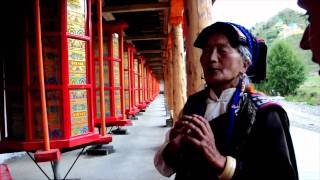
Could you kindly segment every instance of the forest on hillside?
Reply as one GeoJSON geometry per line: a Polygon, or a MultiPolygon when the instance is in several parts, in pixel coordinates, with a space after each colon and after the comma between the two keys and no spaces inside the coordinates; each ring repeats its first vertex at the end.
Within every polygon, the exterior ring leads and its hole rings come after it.
{"type": "MultiPolygon", "coordinates": [[[[300,40],[306,27],[308,23],[307,16],[299,12],[289,9],[284,9],[274,16],[265,22],[258,23],[249,30],[258,37],[264,39],[268,47],[268,58],[272,54],[271,49],[275,50],[280,51],[279,47],[273,48],[279,41],[286,42],[292,49],[293,54],[297,55],[296,59],[301,62],[290,62],[296,64],[301,64],[305,65],[305,79],[304,83],[300,85],[298,89],[291,92],[290,95],[285,97],[287,100],[292,101],[306,102],[313,105],[320,105],[320,77],[318,74],[319,68],[320,67],[311,61],[312,55],[311,51],[302,50],[299,46],[300,44],[300,40]]],[[[272,89],[272,87],[269,87],[272,83],[279,75],[283,78],[282,74],[289,69],[290,64],[286,64],[292,59],[287,59],[286,61],[274,66],[275,61],[270,61],[273,59],[269,59],[268,62],[268,76],[273,73],[277,76],[273,77],[266,77],[269,78],[273,78],[257,86],[258,89],[263,90],[272,89]],[[274,72],[282,64],[286,66],[279,68],[286,68],[281,72],[274,72]]],[[[293,75],[298,72],[296,72],[289,70],[288,75],[293,75]]],[[[284,54],[278,57],[285,59],[286,55],[284,54]]],[[[288,86],[290,86],[286,83],[283,83],[288,86]]],[[[278,59],[279,61],[283,59],[278,59]]]]}
{"type": "Polygon", "coordinates": [[[283,39],[289,43],[295,50],[299,56],[306,66],[308,74],[312,75],[316,75],[319,67],[315,65],[311,60],[311,52],[300,49],[299,45],[303,30],[304,30],[307,25],[308,21],[307,20],[307,16],[301,13],[291,9],[284,9],[274,16],[265,22],[258,23],[249,30],[258,37],[263,38],[266,42],[269,48],[273,42],[278,40],[283,39]]]}

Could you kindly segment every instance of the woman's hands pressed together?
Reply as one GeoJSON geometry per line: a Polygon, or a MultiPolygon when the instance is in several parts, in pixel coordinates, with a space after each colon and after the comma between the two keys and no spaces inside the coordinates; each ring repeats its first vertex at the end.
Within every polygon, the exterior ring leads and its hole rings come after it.
{"type": "MultiPolygon", "coordinates": [[[[204,117],[194,114],[190,116],[185,115],[176,123],[179,127],[181,126],[179,133],[182,134],[180,141],[182,139],[192,145],[202,153],[202,154],[208,162],[210,164],[217,170],[219,171],[223,171],[226,161],[226,157],[222,156],[216,147],[214,135],[208,122],[204,117]]],[[[172,131],[177,133],[179,131],[172,131]]]]}

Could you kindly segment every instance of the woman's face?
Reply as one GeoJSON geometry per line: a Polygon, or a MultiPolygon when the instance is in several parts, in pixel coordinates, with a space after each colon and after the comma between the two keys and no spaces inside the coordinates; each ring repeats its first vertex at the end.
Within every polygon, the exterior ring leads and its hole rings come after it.
{"type": "Polygon", "coordinates": [[[305,31],[300,43],[301,48],[304,49],[311,49],[311,50],[313,54],[312,60],[317,63],[320,64],[320,1],[318,0],[298,0],[298,5],[306,10],[307,10],[307,14],[309,15],[308,21],[309,19],[309,24],[305,31]]]}
{"type": "Polygon", "coordinates": [[[234,87],[237,85],[238,79],[240,72],[246,72],[247,67],[246,63],[244,63],[243,58],[237,49],[233,48],[230,44],[229,41],[225,35],[221,33],[212,34],[208,39],[206,44],[202,50],[202,54],[200,58],[201,64],[204,72],[204,76],[207,84],[211,86],[221,86],[234,87]]]}

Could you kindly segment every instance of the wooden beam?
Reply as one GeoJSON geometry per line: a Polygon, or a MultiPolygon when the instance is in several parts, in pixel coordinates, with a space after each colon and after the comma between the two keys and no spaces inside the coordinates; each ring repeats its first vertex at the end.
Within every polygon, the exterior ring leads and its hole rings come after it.
{"type": "Polygon", "coordinates": [[[163,76],[163,69],[153,69],[153,73],[155,74],[159,74],[159,75],[163,76]]]}
{"type": "Polygon", "coordinates": [[[135,12],[152,11],[157,11],[164,10],[169,8],[169,3],[167,2],[161,2],[157,3],[153,3],[137,4],[118,6],[106,6],[103,8],[103,12],[116,13],[120,13],[135,12]]]}
{"type": "Polygon", "coordinates": [[[145,59],[147,62],[152,61],[163,61],[164,58],[160,57],[155,57],[149,58],[145,57],[145,59]]]}
{"type": "Polygon", "coordinates": [[[151,62],[147,62],[148,65],[161,65],[162,67],[163,63],[164,62],[157,61],[153,62],[152,60],[151,62]]]}
{"type": "Polygon", "coordinates": [[[159,73],[163,71],[163,68],[152,68],[153,72],[155,73],[159,73]]]}
{"type": "Polygon", "coordinates": [[[161,72],[163,71],[163,68],[161,67],[162,68],[154,67],[151,66],[152,70],[158,72],[158,71],[161,72]]]}
{"type": "Polygon", "coordinates": [[[154,62],[156,63],[151,62],[147,62],[147,65],[150,66],[161,66],[162,68],[163,64],[162,62],[154,62]]]}
{"type": "Polygon", "coordinates": [[[145,58],[145,59],[147,63],[154,62],[163,62],[163,58],[150,58],[152,59],[145,58]]]}
{"type": "Polygon", "coordinates": [[[145,54],[154,53],[161,53],[165,50],[160,49],[156,49],[154,50],[142,50],[137,52],[140,53],[145,54]]]}
{"type": "Polygon", "coordinates": [[[155,74],[158,76],[159,76],[163,77],[163,73],[162,70],[160,71],[152,72],[155,74]]]}
{"type": "Polygon", "coordinates": [[[163,74],[162,71],[164,70],[156,70],[152,73],[159,75],[163,76],[161,75],[163,74]]]}
{"type": "Polygon", "coordinates": [[[155,72],[153,73],[159,77],[163,77],[163,75],[160,71],[159,72],[155,72]]]}
{"type": "Polygon", "coordinates": [[[148,61],[145,63],[149,66],[158,65],[163,65],[163,62],[158,61],[152,62],[154,61],[148,61]]]}
{"type": "Polygon", "coordinates": [[[163,61],[147,61],[148,66],[150,64],[164,64],[163,61]]]}
{"type": "Polygon", "coordinates": [[[146,40],[159,40],[166,39],[167,37],[166,35],[162,34],[150,34],[152,35],[148,35],[134,36],[128,36],[124,39],[126,40],[135,41],[141,40],[139,41],[146,40]]]}
{"type": "Polygon", "coordinates": [[[154,72],[153,73],[160,76],[164,76],[163,75],[162,71],[164,70],[159,70],[158,72],[157,70],[154,72]]]}
{"type": "Polygon", "coordinates": [[[163,69],[163,64],[148,64],[150,67],[154,69],[154,68],[157,69],[163,69]]]}
{"type": "Polygon", "coordinates": [[[147,64],[164,64],[164,62],[162,61],[147,61],[147,64]]]}

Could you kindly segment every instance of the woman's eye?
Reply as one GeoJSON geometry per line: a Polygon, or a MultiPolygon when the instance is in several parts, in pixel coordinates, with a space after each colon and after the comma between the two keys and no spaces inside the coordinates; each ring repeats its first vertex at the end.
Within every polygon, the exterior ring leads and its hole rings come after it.
{"type": "Polygon", "coordinates": [[[218,48],[218,52],[221,53],[226,53],[228,51],[224,48],[218,48]]]}
{"type": "Polygon", "coordinates": [[[211,53],[212,49],[206,48],[208,49],[203,49],[203,54],[207,54],[211,53]]]}

